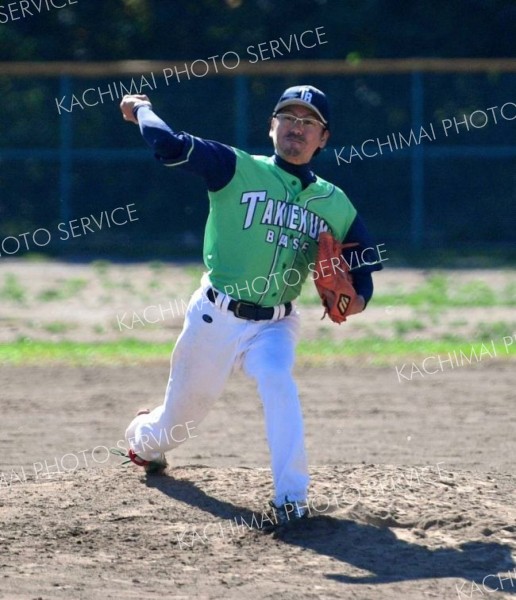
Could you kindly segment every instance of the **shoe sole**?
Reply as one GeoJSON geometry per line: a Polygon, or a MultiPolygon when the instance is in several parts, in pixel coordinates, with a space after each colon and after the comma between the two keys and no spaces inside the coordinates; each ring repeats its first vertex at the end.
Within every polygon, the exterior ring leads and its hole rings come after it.
{"type": "Polygon", "coordinates": [[[308,512],[301,517],[290,519],[289,521],[282,523],[277,523],[260,528],[263,533],[270,534],[276,532],[286,531],[291,528],[294,528],[308,520],[310,516],[308,512]]]}
{"type": "Polygon", "coordinates": [[[149,475],[160,475],[164,473],[168,467],[168,464],[165,459],[164,462],[152,461],[144,467],[145,473],[149,475]]]}

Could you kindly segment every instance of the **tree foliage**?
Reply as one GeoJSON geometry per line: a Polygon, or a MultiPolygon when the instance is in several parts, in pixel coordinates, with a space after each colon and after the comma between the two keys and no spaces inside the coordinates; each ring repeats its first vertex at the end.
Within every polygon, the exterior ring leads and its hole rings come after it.
{"type": "MultiPolygon", "coordinates": [[[[0,60],[90,60],[94,61],[134,59],[194,59],[228,51],[243,52],[247,46],[323,25],[331,42],[307,54],[311,58],[345,58],[350,55],[373,58],[422,57],[513,57],[516,49],[516,5],[514,0],[415,0],[299,0],[295,2],[277,2],[273,0],[111,0],[107,2],[79,0],[65,8],[46,10],[46,0],[41,0],[39,13],[32,7],[33,16],[24,16],[0,25],[0,60]]],[[[6,4],[0,7],[0,11],[7,12],[6,4]]],[[[32,0],[35,7],[39,0],[32,0]]]]}

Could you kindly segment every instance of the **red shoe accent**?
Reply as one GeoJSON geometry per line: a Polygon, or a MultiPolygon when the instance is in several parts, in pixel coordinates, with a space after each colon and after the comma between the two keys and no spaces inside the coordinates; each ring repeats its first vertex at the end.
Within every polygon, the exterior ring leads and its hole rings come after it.
{"type": "Polygon", "coordinates": [[[145,466],[149,465],[149,461],[147,461],[141,458],[131,449],[129,449],[128,452],[128,456],[131,461],[135,464],[142,467],[147,467],[145,466]]]}

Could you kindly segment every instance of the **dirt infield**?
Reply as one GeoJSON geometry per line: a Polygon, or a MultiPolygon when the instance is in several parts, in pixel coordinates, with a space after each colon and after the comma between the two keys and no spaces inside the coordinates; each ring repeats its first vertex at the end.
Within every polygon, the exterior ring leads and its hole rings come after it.
{"type": "MultiPolygon", "coordinates": [[[[449,271],[445,280],[423,270],[388,269],[375,279],[376,298],[366,312],[341,328],[321,319],[321,306],[306,296],[302,301],[302,338],[318,342],[347,339],[450,340],[457,336],[478,348],[486,342],[480,360],[450,362],[435,370],[435,356],[419,376],[388,355],[380,368],[372,365],[367,355],[299,361],[296,372],[303,407],[311,475],[310,520],[276,536],[263,534],[264,512],[273,493],[261,409],[253,384],[236,373],[206,420],[191,431],[192,439],[169,454],[171,466],[166,476],[146,479],[136,467],[109,453],[109,447],[124,447],[123,430],[137,409],[161,403],[168,376],[168,362],[69,365],[50,363],[0,366],[0,600],[203,599],[354,598],[358,600],[507,597],[516,595],[516,450],[514,402],[515,360],[489,352],[491,341],[515,335],[514,304],[507,301],[516,288],[514,271],[449,271]],[[425,296],[447,291],[464,303],[429,307],[407,298],[412,289],[425,296]]],[[[95,343],[133,340],[173,344],[181,328],[183,303],[199,283],[200,266],[151,263],[145,265],[33,263],[12,259],[0,263],[0,342],[74,341],[95,343]]],[[[421,354],[413,360],[422,369],[421,354]]]]}
{"type": "Polygon", "coordinates": [[[301,526],[274,537],[259,530],[272,489],[260,406],[252,385],[239,375],[234,375],[222,397],[189,441],[168,456],[172,465],[167,476],[145,479],[135,466],[120,466],[121,459],[106,452],[122,438],[124,426],[137,408],[161,402],[169,365],[70,367],[1,367],[2,415],[0,501],[0,599],[44,599],[273,598],[439,599],[492,597],[505,598],[516,594],[516,506],[514,386],[514,361],[487,361],[437,373],[423,380],[399,381],[394,367],[303,367],[296,371],[304,409],[312,480],[310,518],[301,526]]]}

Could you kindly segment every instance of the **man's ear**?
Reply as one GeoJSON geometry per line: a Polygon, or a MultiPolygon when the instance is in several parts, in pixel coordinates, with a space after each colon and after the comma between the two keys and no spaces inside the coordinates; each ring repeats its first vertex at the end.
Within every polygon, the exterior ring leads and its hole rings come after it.
{"type": "Polygon", "coordinates": [[[269,137],[272,138],[273,136],[273,117],[269,118],[269,137]]]}
{"type": "Polygon", "coordinates": [[[324,148],[326,145],[330,136],[330,131],[327,129],[326,129],[322,132],[321,137],[321,141],[319,145],[320,148],[324,148]]]}

